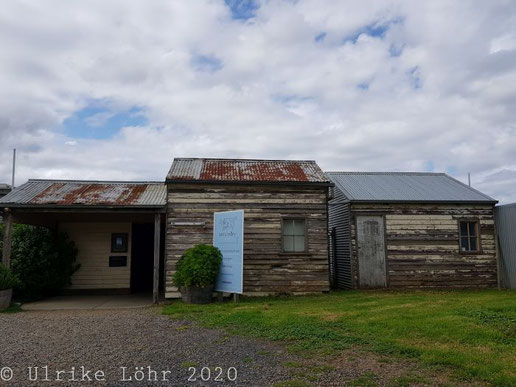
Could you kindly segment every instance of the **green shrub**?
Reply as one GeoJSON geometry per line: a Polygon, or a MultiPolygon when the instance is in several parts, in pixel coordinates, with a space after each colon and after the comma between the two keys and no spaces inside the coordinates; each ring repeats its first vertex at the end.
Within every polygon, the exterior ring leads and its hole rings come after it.
{"type": "Polygon", "coordinates": [[[19,281],[16,277],[12,272],[11,270],[1,263],[0,264],[0,291],[5,290],[11,289],[14,287],[19,285],[19,281]]]}
{"type": "Polygon", "coordinates": [[[80,267],[76,264],[77,250],[73,242],[69,240],[66,234],[56,232],[47,228],[24,225],[13,225],[13,231],[11,257],[11,270],[20,281],[15,288],[15,297],[22,300],[30,300],[52,295],[70,284],[71,275],[80,267]]]}
{"type": "Polygon", "coordinates": [[[177,263],[176,268],[176,272],[173,277],[174,285],[178,287],[202,287],[215,284],[222,261],[222,254],[219,249],[213,246],[203,244],[199,244],[185,251],[183,255],[177,263]]]}

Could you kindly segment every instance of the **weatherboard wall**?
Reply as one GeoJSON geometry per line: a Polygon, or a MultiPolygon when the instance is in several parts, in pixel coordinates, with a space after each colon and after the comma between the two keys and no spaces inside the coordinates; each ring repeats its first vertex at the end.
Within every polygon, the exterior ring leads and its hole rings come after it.
{"type": "Polygon", "coordinates": [[[69,223],[59,223],[59,230],[65,232],[76,245],[78,251],[77,262],[81,266],[72,276],[70,289],[75,290],[98,289],[124,289],[128,291],[130,287],[131,249],[131,222],[118,223],[104,222],[100,223],[92,222],[71,222],[69,223]],[[128,233],[128,251],[125,253],[111,253],[111,237],[112,233],[128,233]],[[127,256],[127,266],[121,267],[109,267],[109,256],[127,256]]]}
{"type": "Polygon", "coordinates": [[[384,215],[386,227],[387,283],[389,287],[410,288],[431,288],[435,287],[452,288],[481,288],[497,286],[497,267],[493,205],[485,204],[452,203],[448,204],[416,203],[411,204],[405,203],[352,203],[350,212],[351,272],[353,288],[359,288],[358,255],[356,237],[356,215],[384,215]],[[459,229],[458,222],[462,219],[479,219],[481,252],[462,254],[459,249],[459,229]]]}
{"type": "Polygon", "coordinates": [[[179,291],[173,286],[172,278],[177,262],[185,250],[199,243],[211,244],[213,240],[213,216],[215,212],[244,209],[244,295],[293,294],[315,293],[329,290],[326,196],[326,187],[305,185],[280,185],[206,184],[168,183],[166,242],[166,298],[179,297],[179,291]],[[305,218],[307,223],[307,251],[302,253],[282,253],[282,218],[305,218]]]}

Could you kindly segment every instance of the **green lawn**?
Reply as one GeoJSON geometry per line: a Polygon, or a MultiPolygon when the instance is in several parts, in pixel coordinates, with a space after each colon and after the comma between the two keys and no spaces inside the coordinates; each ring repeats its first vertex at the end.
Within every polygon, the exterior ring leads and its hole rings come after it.
{"type": "Polygon", "coordinates": [[[231,333],[287,342],[289,349],[306,356],[320,355],[335,356],[342,350],[353,346],[394,357],[408,357],[430,367],[443,367],[452,371],[453,375],[465,381],[486,381],[496,385],[516,385],[516,291],[482,291],[345,291],[316,296],[246,299],[238,303],[229,302],[206,305],[187,305],[178,301],[164,308],[163,312],[174,318],[197,320],[204,326],[225,328],[231,333]]]}

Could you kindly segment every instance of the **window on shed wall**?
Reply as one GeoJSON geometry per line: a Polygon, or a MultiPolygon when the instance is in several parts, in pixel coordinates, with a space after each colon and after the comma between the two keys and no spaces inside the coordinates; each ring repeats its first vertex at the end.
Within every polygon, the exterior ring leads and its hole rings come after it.
{"type": "Polygon", "coordinates": [[[306,223],[305,219],[283,219],[283,252],[302,252],[306,251],[306,223]]]}
{"type": "Polygon", "coordinates": [[[459,221],[460,241],[460,246],[461,252],[475,252],[479,251],[479,226],[478,221],[459,221]]]}

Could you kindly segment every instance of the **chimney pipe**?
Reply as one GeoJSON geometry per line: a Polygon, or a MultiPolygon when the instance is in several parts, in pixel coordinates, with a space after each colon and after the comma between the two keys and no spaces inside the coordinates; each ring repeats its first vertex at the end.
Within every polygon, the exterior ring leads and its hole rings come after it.
{"type": "Polygon", "coordinates": [[[15,187],[15,177],[16,159],[16,148],[14,148],[13,151],[13,156],[12,173],[12,180],[11,189],[14,189],[15,187]]]}

